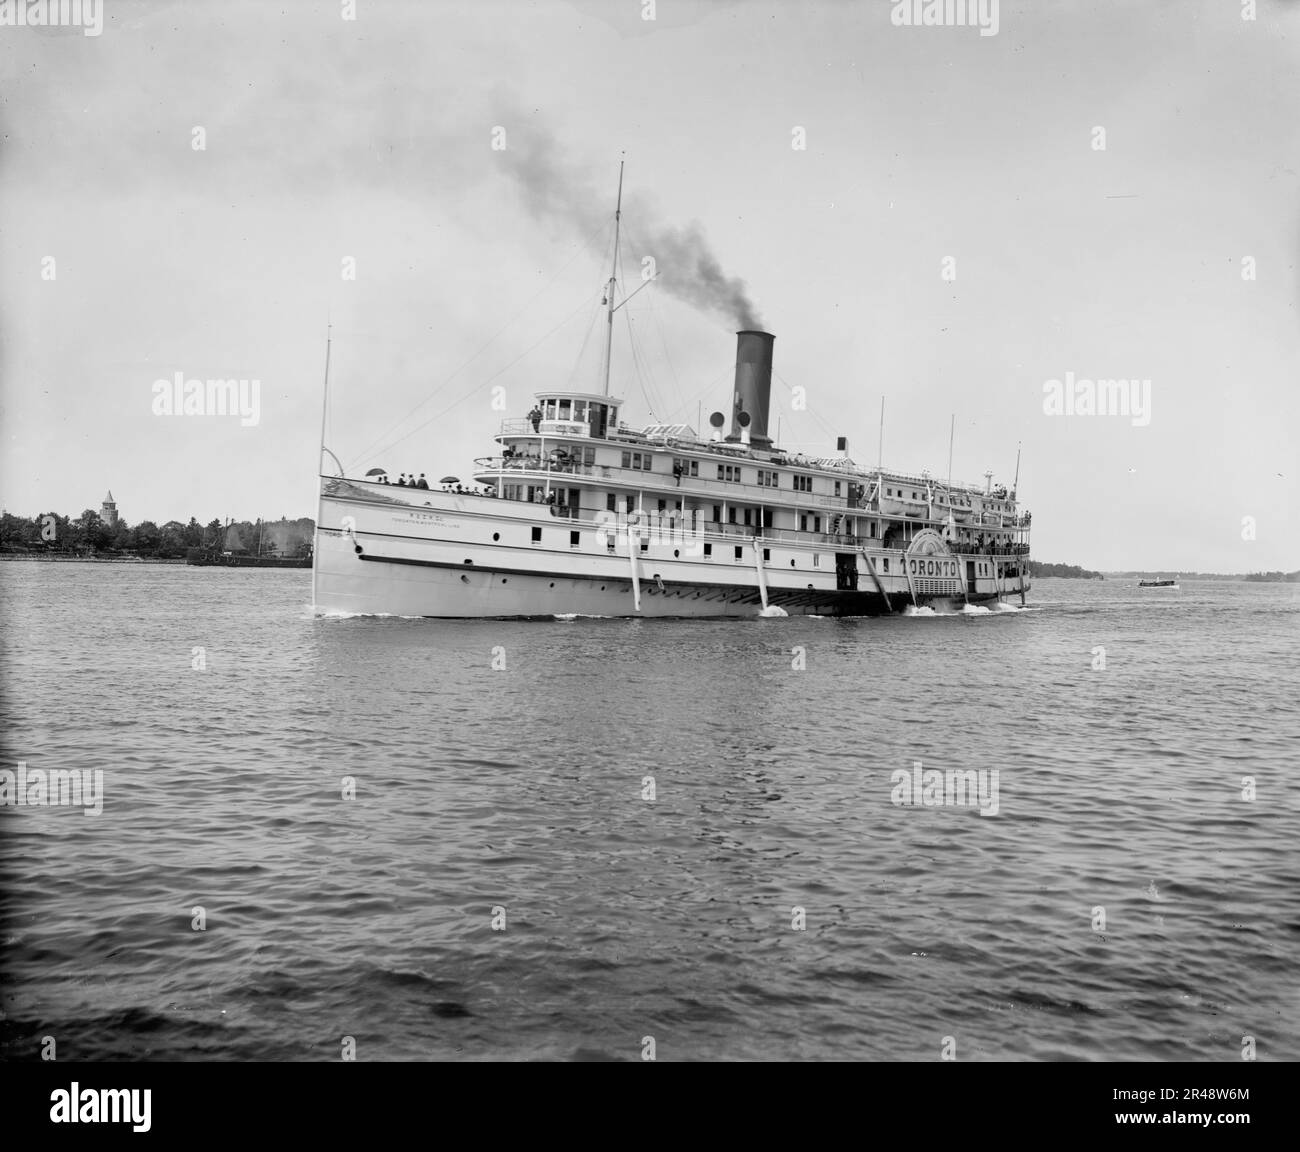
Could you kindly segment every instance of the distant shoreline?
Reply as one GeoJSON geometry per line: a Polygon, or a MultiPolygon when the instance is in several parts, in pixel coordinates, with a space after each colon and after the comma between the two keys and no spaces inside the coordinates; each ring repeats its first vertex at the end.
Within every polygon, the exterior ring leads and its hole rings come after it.
{"type": "Polygon", "coordinates": [[[185,565],[185,558],[136,558],[48,555],[29,555],[9,553],[0,553],[0,561],[34,562],[119,564],[132,566],[144,564],[185,565]]]}

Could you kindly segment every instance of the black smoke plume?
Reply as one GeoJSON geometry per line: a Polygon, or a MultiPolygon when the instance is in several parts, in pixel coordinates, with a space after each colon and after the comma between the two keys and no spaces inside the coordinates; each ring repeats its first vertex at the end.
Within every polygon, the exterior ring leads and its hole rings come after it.
{"type": "MultiPolygon", "coordinates": [[[[648,206],[644,197],[624,197],[624,218],[638,257],[652,256],[662,289],[688,304],[722,317],[742,329],[762,329],[762,323],[743,279],[726,275],[698,221],[684,226],[666,223],[648,206]]],[[[564,149],[549,131],[535,122],[535,115],[517,113],[498,121],[506,130],[506,146],[499,155],[502,163],[518,183],[528,208],[538,219],[561,223],[583,237],[590,234],[600,220],[613,212],[616,173],[611,170],[611,185],[602,198],[587,175],[564,159],[564,149]]]]}

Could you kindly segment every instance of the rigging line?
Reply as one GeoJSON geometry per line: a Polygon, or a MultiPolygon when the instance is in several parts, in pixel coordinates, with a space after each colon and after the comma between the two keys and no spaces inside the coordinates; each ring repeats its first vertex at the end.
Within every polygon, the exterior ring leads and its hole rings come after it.
{"type": "Polygon", "coordinates": [[[466,361],[439,384],[422,400],[376,439],[360,454],[350,462],[349,469],[368,458],[378,446],[433,398],[473,362],[542,295],[551,287],[562,273],[581,255],[586,251],[597,234],[610,226],[603,220],[594,231],[578,246],[570,257],[536,293],[528,300],[466,361]]]}
{"type": "MultiPolygon", "coordinates": [[[[823,418],[818,410],[814,409],[804,409],[804,411],[813,418],[815,422],[819,424],[824,432],[833,440],[839,435],[823,418]]],[[[779,374],[774,371],[773,376],[789,391],[793,394],[793,388],[779,374]]]]}
{"type": "MultiPolygon", "coordinates": [[[[721,370],[708,382],[701,387],[696,393],[680,403],[669,415],[667,422],[674,422],[671,418],[679,413],[689,416],[689,406],[698,403],[706,393],[721,385],[721,382],[734,370],[729,367],[721,370]]],[[[698,435],[701,429],[695,429],[698,435]]]]}
{"type": "MultiPolygon", "coordinates": [[[[629,344],[633,360],[633,366],[638,378],[638,383],[650,413],[658,423],[663,418],[655,414],[665,410],[648,356],[648,349],[641,349],[633,328],[630,307],[622,309],[626,314],[629,344]]],[[[639,289],[629,295],[624,286],[625,305],[639,289]]],[[[622,265],[622,256],[620,252],[620,268],[622,265]]]]}
{"type": "Polygon", "coordinates": [[[670,355],[663,323],[658,311],[654,297],[658,294],[652,291],[649,303],[649,307],[655,327],[658,332],[665,359],[668,363],[673,381],[674,391],[677,396],[681,397],[681,384],[670,355]]]}
{"type": "Polygon", "coordinates": [[[597,324],[600,318],[600,308],[595,306],[592,310],[592,318],[589,325],[569,376],[570,385],[575,386],[581,382],[579,378],[579,370],[597,324]]]}
{"type": "MultiPolygon", "coordinates": [[[[581,383],[579,373],[585,355],[593,334],[601,316],[601,306],[593,306],[591,323],[589,324],[569,375],[569,383],[571,387],[576,387],[581,383]]],[[[602,268],[610,254],[614,239],[614,233],[610,228],[608,240],[605,246],[601,261],[602,268]]]]}
{"type": "Polygon", "coordinates": [[[593,297],[588,296],[581,304],[512,361],[491,376],[480,382],[442,411],[436,414],[387,446],[389,448],[395,447],[430,424],[448,414],[482,387],[506,372],[557,331],[568,323],[584,309],[590,307],[590,302],[593,297]]]}
{"type": "Polygon", "coordinates": [[[634,371],[640,389],[653,423],[659,423],[660,419],[656,414],[656,407],[647,388],[646,376],[642,369],[640,358],[638,354],[636,339],[633,332],[630,316],[626,316],[626,321],[628,332],[629,347],[634,371]]]}
{"type": "Polygon", "coordinates": [[[655,422],[661,422],[662,418],[656,414],[662,411],[657,388],[654,383],[648,360],[640,347],[632,322],[631,309],[625,309],[628,334],[628,341],[637,382],[650,414],[655,422]]]}

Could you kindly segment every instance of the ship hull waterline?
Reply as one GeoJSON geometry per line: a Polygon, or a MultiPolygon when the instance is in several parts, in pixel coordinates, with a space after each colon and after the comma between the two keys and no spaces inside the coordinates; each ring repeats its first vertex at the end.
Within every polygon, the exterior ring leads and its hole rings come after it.
{"type": "MultiPolygon", "coordinates": [[[[489,544],[474,538],[532,523],[562,530],[579,526],[550,518],[537,506],[434,493],[421,507],[393,500],[393,508],[365,501],[323,499],[322,524],[343,523],[343,529],[317,528],[314,552],[315,609],[322,614],[457,618],[587,616],[610,617],[756,617],[763,611],[763,592],[751,551],[734,537],[725,544],[740,546],[746,559],[731,566],[680,559],[663,545],[638,555],[635,581],[626,540],[619,538],[617,552],[560,553],[528,547],[489,544]],[[447,538],[463,529],[463,538],[447,538]]],[[[960,613],[967,605],[992,607],[1030,588],[1019,574],[1004,581],[982,580],[978,589],[964,592],[956,579],[933,591],[918,591],[897,574],[878,579],[860,570],[856,588],[838,588],[835,570],[791,573],[769,566],[763,572],[768,604],[790,615],[871,616],[905,613],[909,607],[928,608],[939,614],[960,613]]]]}

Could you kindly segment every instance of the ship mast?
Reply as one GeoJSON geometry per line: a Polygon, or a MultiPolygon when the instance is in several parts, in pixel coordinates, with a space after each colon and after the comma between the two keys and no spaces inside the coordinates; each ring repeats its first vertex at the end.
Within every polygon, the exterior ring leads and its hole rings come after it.
{"type": "Polygon", "coordinates": [[[955,433],[955,413],[951,416],[950,429],[950,443],[949,460],[948,479],[949,501],[951,507],[952,470],[953,450],[953,445],[955,433]]]}
{"type": "Polygon", "coordinates": [[[604,361],[603,380],[603,395],[608,396],[609,392],[613,333],[613,319],[615,308],[614,298],[619,250],[619,237],[621,213],[621,198],[624,162],[620,160],[620,170],[616,208],[614,244],[611,274],[607,287],[605,302],[607,306],[607,337],[604,361]]]}
{"type": "Polygon", "coordinates": [[[314,607],[316,603],[317,581],[317,571],[319,562],[320,524],[323,505],[323,495],[321,481],[324,454],[327,450],[324,443],[326,432],[329,398],[329,373],[332,336],[332,324],[327,319],[327,341],[324,374],[321,434],[318,456],[316,485],[318,493],[317,514],[314,528],[312,554],[312,602],[314,607]]]}
{"type": "Polygon", "coordinates": [[[955,535],[955,522],[953,509],[952,480],[953,447],[955,432],[955,413],[951,415],[950,428],[950,435],[949,464],[946,497],[948,508],[948,518],[947,523],[949,540],[955,535]]]}

